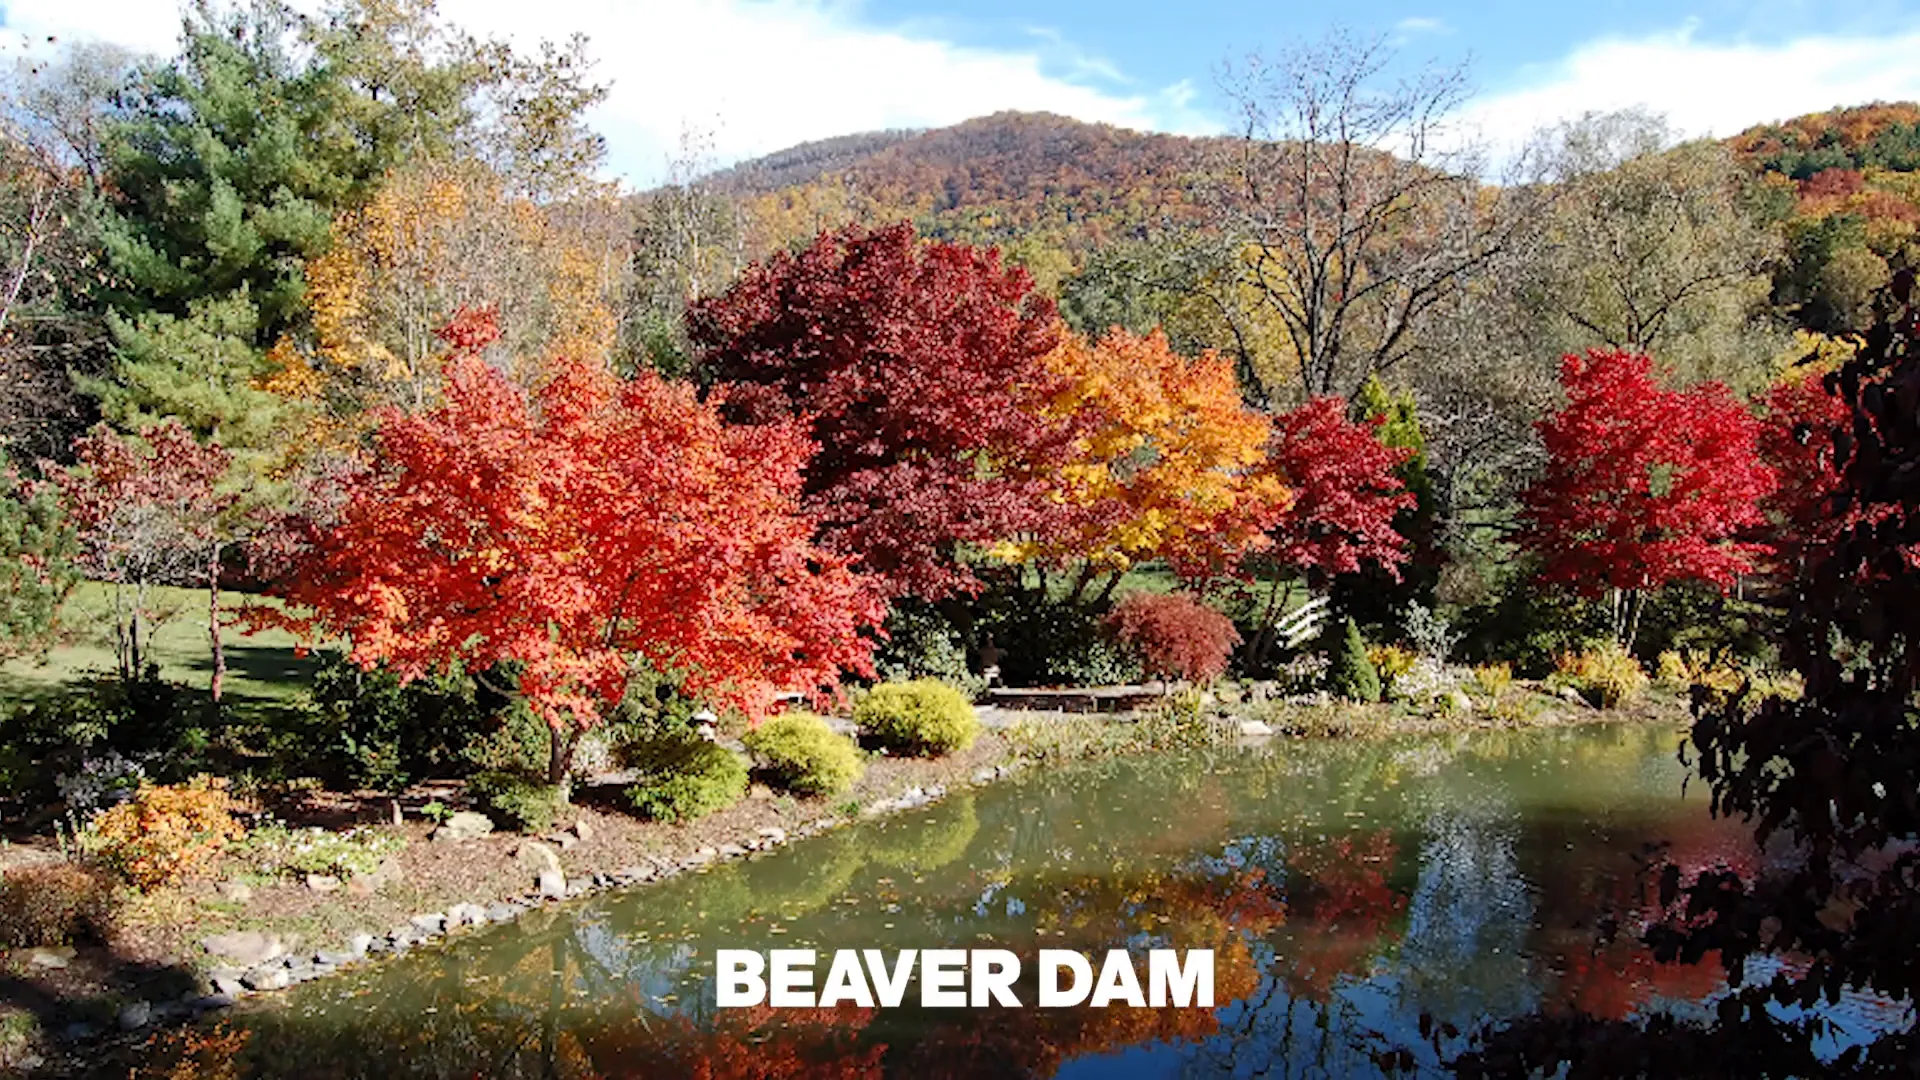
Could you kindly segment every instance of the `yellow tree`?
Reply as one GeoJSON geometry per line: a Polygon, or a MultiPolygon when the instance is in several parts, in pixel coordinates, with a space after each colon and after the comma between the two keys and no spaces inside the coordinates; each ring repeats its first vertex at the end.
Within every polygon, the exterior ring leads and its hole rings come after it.
{"type": "Polygon", "coordinates": [[[1265,463],[1271,424],[1266,416],[1243,405],[1232,364],[1210,351],[1195,359],[1179,355],[1159,329],[1140,336],[1116,327],[1096,342],[1069,331],[1046,362],[1064,385],[1039,406],[1048,417],[1073,426],[1078,434],[1067,462],[1057,469],[1052,496],[1059,508],[1046,531],[998,547],[1004,559],[1079,570],[1069,600],[1078,603],[1093,582],[1105,574],[1103,601],[1128,567],[1153,559],[1199,563],[1266,544],[1265,531],[1287,507],[1290,494],[1265,463]]]}
{"type": "Polygon", "coordinates": [[[617,215],[575,202],[545,206],[510,194],[501,176],[480,164],[456,161],[391,172],[365,205],[336,219],[329,250],[309,262],[306,272],[312,327],[308,340],[283,339],[271,353],[277,370],[268,386],[289,396],[323,399],[333,420],[357,431],[354,419],[381,405],[419,411],[438,402],[446,347],[436,333],[460,309],[492,311],[502,334],[493,359],[515,383],[531,388],[542,382],[546,357],[605,359],[611,350],[616,330],[615,301],[625,254],[617,215]]]}

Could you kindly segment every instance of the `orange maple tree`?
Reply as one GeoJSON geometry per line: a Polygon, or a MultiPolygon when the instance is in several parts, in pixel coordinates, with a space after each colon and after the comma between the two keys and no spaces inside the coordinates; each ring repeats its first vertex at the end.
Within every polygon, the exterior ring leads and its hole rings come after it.
{"type": "Polygon", "coordinates": [[[564,780],[577,738],[624,696],[632,657],[690,669],[687,692],[758,717],[781,688],[819,692],[835,685],[843,670],[870,673],[870,642],[861,633],[884,616],[870,582],[810,541],[811,524],[800,515],[800,470],[813,448],[793,425],[732,428],[688,389],[646,373],[622,382],[598,364],[555,360],[551,381],[530,393],[478,358],[490,339],[470,312],[449,327],[445,401],[426,413],[386,412],[376,437],[373,461],[349,480],[335,521],[312,530],[304,556],[276,592],[312,615],[289,620],[310,640],[324,631],[350,639],[352,660],[364,666],[386,663],[403,681],[456,666],[480,672],[513,661],[519,690],[553,730],[550,780],[564,780]]]}

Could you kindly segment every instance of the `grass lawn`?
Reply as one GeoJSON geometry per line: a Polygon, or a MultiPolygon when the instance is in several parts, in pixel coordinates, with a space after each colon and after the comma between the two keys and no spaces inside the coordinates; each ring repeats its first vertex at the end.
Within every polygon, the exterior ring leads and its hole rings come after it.
{"type": "MultiPolygon", "coordinates": [[[[85,581],[71,595],[62,611],[69,638],[40,659],[28,658],[0,664],[0,703],[48,694],[74,680],[114,670],[112,600],[109,586],[85,581]]],[[[270,706],[290,702],[311,680],[318,663],[316,657],[296,657],[292,635],[276,630],[248,636],[230,627],[222,634],[228,669],[225,692],[237,705],[270,706]]],[[[155,606],[167,617],[151,632],[150,653],[165,678],[197,688],[207,687],[211,673],[211,654],[206,623],[206,592],[179,588],[155,588],[151,593],[155,606]]],[[[222,594],[223,613],[230,614],[249,601],[260,602],[260,598],[232,592],[222,594]]]]}

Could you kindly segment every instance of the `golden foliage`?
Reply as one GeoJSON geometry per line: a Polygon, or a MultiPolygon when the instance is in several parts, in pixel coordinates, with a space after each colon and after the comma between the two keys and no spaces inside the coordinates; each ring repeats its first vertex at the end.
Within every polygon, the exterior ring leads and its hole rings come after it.
{"type": "Polygon", "coordinates": [[[1064,386],[1041,406],[1047,415],[1082,425],[1069,459],[1055,474],[1053,498],[1068,508],[1061,527],[1030,543],[1002,547],[1001,555],[1019,559],[1084,560],[1100,571],[1118,571],[1145,559],[1195,557],[1218,548],[1243,548],[1261,543],[1266,526],[1288,504],[1287,488],[1262,466],[1271,429],[1269,418],[1244,406],[1232,365],[1210,352],[1192,360],[1175,353],[1159,330],[1139,337],[1117,327],[1095,343],[1068,331],[1045,363],[1064,386]]]}
{"type": "Polygon", "coordinates": [[[88,845],[101,859],[143,890],[179,883],[208,868],[228,842],[244,837],[244,830],[233,818],[234,803],[224,788],[224,782],[202,776],[184,785],[143,787],[132,800],[104,811],[89,827],[88,845]]]}

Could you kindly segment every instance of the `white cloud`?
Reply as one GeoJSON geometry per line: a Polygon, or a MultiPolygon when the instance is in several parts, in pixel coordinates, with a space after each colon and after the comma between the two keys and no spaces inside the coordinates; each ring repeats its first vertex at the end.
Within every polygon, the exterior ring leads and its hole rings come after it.
{"type": "MultiPolygon", "coordinates": [[[[1045,111],[1132,128],[1199,134],[1218,127],[1192,104],[1192,88],[1181,83],[1153,91],[1102,86],[1123,81],[1118,71],[1041,34],[1026,50],[960,47],[925,29],[886,28],[863,23],[855,7],[832,0],[679,0],[442,0],[442,15],[478,33],[506,38],[521,47],[584,32],[600,78],[613,82],[610,98],[592,120],[609,139],[611,172],[642,185],[660,178],[684,131],[710,132],[712,153],[722,164],[814,139],[875,129],[940,126],[1005,109],[1045,111]],[[1073,57],[1063,74],[1049,58],[1073,57]]],[[[179,20],[165,0],[13,0],[5,4],[10,31],[101,38],[153,52],[171,51],[179,20]]]]}
{"type": "Polygon", "coordinates": [[[1496,144],[1512,147],[1536,129],[1589,112],[1641,107],[1665,114],[1671,126],[1684,136],[1727,136],[1753,125],[1840,106],[1920,98],[1920,67],[1912,59],[1920,49],[1920,27],[1874,36],[1807,36],[1772,45],[1698,41],[1696,25],[1690,23],[1672,31],[1637,39],[1607,38],[1585,44],[1558,62],[1523,70],[1508,86],[1470,102],[1462,117],[1496,144]]]}
{"type": "Polygon", "coordinates": [[[1415,16],[1401,19],[1394,26],[1394,31],[1405,38],[1419,34],[1439,34],[1450,33],[1451,29],[1445,21],[1437,17],[1415,16]]]}

